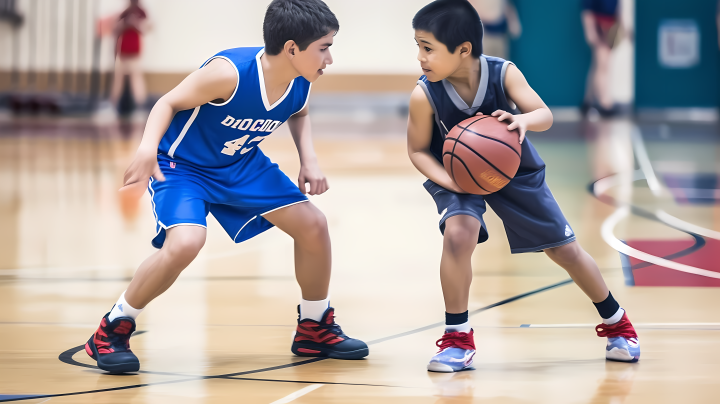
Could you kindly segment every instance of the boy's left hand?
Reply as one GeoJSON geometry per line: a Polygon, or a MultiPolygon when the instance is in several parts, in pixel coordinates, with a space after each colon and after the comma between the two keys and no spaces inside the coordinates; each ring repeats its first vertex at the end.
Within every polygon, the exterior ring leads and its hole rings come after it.
{"type": "Polygon", "coordinates": [[[300,170],[298,180],[298,185],[301,191],[301,192],[313,195],[319,195],[327,191],[329,188],[326,178],[316,163],[311,163],[309,164],[302,164],[300,170]],[[309,190],[306,189],[306,183],[310,184],[309,190]]]}
{"type": "MultiPolygon", "coordinates": [[[[510,123],[507,128],[510,131],[517,129],[519,134],[519,143],[522,144],[525,138],[525,134],[527,130],[528,125],[523,115],[514,115],[508,112],[501,110],[497,110],[491,114],[491,116],[498,117],[498,121],[503,121],[507,120],[512,123],[510,123]]],[[[476,115],[483,115],[481,112],[476,115]]]]}

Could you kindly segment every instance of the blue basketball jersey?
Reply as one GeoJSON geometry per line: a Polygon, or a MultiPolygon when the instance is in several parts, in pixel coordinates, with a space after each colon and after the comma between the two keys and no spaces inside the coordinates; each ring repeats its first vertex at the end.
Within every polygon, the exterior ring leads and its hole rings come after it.
{"type": "Polygon", "coordinates": [[[176,114],[158,146],[159,157],[190,163],[196,166],[213,168],[224,167],[240,161],[263,140],[291,116],[303,109],[308,101],[311,83],[301,76],[291,81],[282,97],[271,105],[268,101],[260,58],[264,52],[264,47],[245,47],[225,50],[218,53],[206,61],[203,66],[217,58],[225,59],[236,68],[238,80],[235,90],[229,99],[221,103],[210,102],[190,110],[181,111],[176,114]]]}
{"type": "MultiPolygon", "coordinates": [[[[462,121],[473,116],[479,112],[489,115],[499,109],[515,114],[521,113],[507,97],[504,90],[504,79],[507,68],[511,62],[499,58],[484,55],[480,57],[481,70],[479,87],[472,105],[468,106],[460,96],[450,82],[444,79],[438,82],[430,82],[425,75],[421,76],[417,83],[424,91],[433,109],[435,123],[432,136],[430,150],[434,157],[442,164],[442,156],[443,142],[450,129],[462,121]]],[[[516,175],[540,170],[544,168],[545,164],[527,137],[522,145],[522,151],[520,167],[516,175]]]]}

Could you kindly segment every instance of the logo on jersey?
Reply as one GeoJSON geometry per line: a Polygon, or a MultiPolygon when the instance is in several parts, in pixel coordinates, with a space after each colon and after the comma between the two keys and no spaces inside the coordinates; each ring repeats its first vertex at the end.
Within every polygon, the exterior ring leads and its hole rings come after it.
{"type": "Polygon", "coordinates": [[[574,234],[569,225],[566,225],[565,230],[565,236],[568,237],[574,234]]]}
{"type": "Polygon", "coordinates": [[[254,120],[252,119],[236,119],[229,115],[221,122],[222,125],[243,131],[248,130],[253,132],[257,131],[262,132],[272,132],[283,123],[279,121],[259,119],[254,120]]]}

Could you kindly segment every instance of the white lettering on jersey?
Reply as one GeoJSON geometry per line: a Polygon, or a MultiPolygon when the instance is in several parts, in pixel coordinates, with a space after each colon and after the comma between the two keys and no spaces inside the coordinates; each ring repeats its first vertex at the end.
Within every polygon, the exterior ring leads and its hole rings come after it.
{"type": "MultiPolygon", "coordinates": [[[[246,130],[252,125],[253,121],[252,119],[244,119],[240,125],[237,129],[240,130],[246,130]]],[[[238,121],[240,121],[239,119],[238,121]]]]}
{"type": "MultiPolygon", "coordinates": [[[[283,124],[279,121],[274,121],[271,119],[256,119],[254,120],[250,118],[246,119],[241,119],[243,118],[236,119],[229,115],[219,123],[237,130],[249,130],[252,132],[267,132],[271,133],[283,124]]],[[[233,146],[228,149],[224,149],[223,153],[227,154],[231,150],[237,146],[233,146]]],[[[264,137],[260,137],[260,139],[264,139],[264,137]]],[[[233,149],[236,151],[240,149],[233,149]]]]}
{"type": "Polygon", "coordinates": [[[283,123],[279,121],[273,121],[273,123],[266,128],[265,131],[268,132],[272,132],[283,123]]]}
{"type": "Polygon", "coordinates": [[[221,123],[225,126],[228,126],[232,125],[235,121],[236,120],[232,117],[228,115],[221,123]]]}
{"type": "Polygon", "coordinates": [[[271,125],[272,125],[274,121],[270,120],[266,120],[263,124],[259,129],[259,131],[263,132],[267,131],[267,128],[271,125]]]}
{"type": "Polygon", "coordinates": [[[256,131],[260,129],[260,126],[258,125],[262,125],[265,120],[259,119],[260,120],[256,120],[252,125],[249,130],[252,131],[256,131]]]}

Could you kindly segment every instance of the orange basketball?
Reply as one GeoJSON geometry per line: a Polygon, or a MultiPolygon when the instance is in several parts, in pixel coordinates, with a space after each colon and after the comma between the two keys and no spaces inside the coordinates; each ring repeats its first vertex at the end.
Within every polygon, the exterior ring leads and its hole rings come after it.
{"type": "Polygon", "coordinates": [[[468,193],[482,195],[490,194],[503,188],[515,175],[520,165],[521,153],[521,147],[517,130],[507,131],[508,122],[499,122],[496,117],[488,116],[475,116],[461,122],[451,129],[444,142],[443,149],[443,161],[445,169],[458,186],[468,193]]]}

